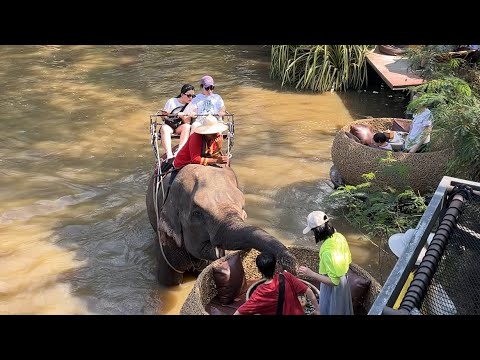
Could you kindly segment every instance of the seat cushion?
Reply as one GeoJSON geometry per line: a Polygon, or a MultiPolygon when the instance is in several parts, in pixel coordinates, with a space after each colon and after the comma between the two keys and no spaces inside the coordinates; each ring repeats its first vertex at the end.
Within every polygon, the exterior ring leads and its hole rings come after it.
{"type": "Polygon", "coordinates": [[[354,314],[359,315],[364,315],[365,313],[364,305],[370,284],[371,284],[371,280],[365,278],[361,276],[350,270],[348,272],[348,282],[349,282],[352,299],[354,314]]]}
{"type": "Polygon", "coordinates": [[[396,119],[392,121],[392,126],[391,130],[394,131],[409,132],[411,127],[411,121],[408,120],[396,119]]]}
{"type": "Polygon", "coordinates": [[[245,282],[245,275],[240,254],[239,252],[226,260],[213,267],[213,277],[217,292],[216,301],[221,304],[231,304],[239,294],[245,282]]]}
{"type": "Polygon", "coordinates": [[[230,304],[223,304],[219,303],[216,297],[212,299],[210,303],[205,306],[205,311],[211,315],[233,315],[236,310],[246,301],[246,294],[251,285],[258,281],[260,279],[252,279],[246,281],[239,294],[230,304]]]}

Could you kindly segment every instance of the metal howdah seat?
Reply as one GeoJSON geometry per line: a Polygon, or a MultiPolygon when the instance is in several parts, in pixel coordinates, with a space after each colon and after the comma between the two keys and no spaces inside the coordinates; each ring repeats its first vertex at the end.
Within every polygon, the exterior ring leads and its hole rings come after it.
{"type": "MultiPolygon", "coordinates": [[[[218,120],[228,126],[228,130],[227,133],[223,134],[224,140],[230,135],[233,139],[234,129],[234,114],[227,113],[218,120]]],[[[161,136],[160,129],[163,124],[164,124],[163,119],[163,115],[162,117],[160,110],[155,113],[150,115],[150,125],[154,124],[155,130],[158,135],[158,139],[161,140],[161,136]]],[[[174,133],[171,135],[172,139],[176,139],[181,138],[179,134],[174,133]]]]}
{"type": "MultiPolygon", "coordinates": [[[[153,114],[150,114],[150,127],[151,143],[153,151],[157,164],[162,163],[166,158],[166,154],[161,155],[159,150],[161,141],[161,133],[160,128],[165,124],[163,119],[165,116],[161,114],[161,111],[158,111],[153,114]]],[[[226,154],[230,157],[232,156],[232,151],[234,143],[234,133],[235,127],[234,118],[234,114],[227,113],[219,119],[228,127],[226,133],[222,134],[225,141],[223,147],[226,154]]],[[[179,139],[180,135],[174,133],[171,135],[172,139],[179,139]]],[[[178,144],[171,149],[174,151],[178,148],[178,144]]]]}
{"type": "Polygon", "coordinates": [[[403,189],[409,187],[416,191],[424,192],[435,188],[446,172],[448,160],[453,156],[450,148],[440,148],[431,141],[432,147],[429,152],[417,153],[391,152],[391,157],[396,161],[387,163],[380,161],[387,157],[387,151],[369,146],[356,141],[350,134],[351,126],[357,124],[368,125],[374,132],[382,132],[391,129],[394,120],[406,120],[408,119],[385,118],[371,118],[351,122],[340,129],[335,136],[332,144],[331,153],[333,165],[344,180],[347,185],[357,185],[366,182],[361,174],[372,173],[376,175],[375,185],[392,186],[398,189],[403,189]],[[387,165],[391,168],[384,172],[387,165]]]}

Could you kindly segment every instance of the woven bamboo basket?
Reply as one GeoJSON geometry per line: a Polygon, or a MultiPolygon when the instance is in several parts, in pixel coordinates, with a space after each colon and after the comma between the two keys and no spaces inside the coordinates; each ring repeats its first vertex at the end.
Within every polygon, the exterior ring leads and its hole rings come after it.
{"type": "Polygon", "coordinates": [[[390,130],[394,118],[374,118],[354,121],[348,124],[338,131],[333,141],[331,152],[332,160],[335,167],[347,184],[356,185],[363,183],[362,174],[373,172],[376,176],[376,184],[383,186],[392,186],[398,189],[404,189],[410,186],[413,190],[423,192],[435,189],[442,178],[446,173],[447,163],[451,156],[451,149],[439,149],[433,142],[431,151],[423,153],[414,153],[392,152],[396,165],[403,165],[406,170],[405,177],[394,171],[380,171],[386,167],[379,160],[386,157],[386,151],[361,144],[346,135],[350,130],[350,126],[354,124],[363,124],[370,125],[376,133],[390,130]]]}
{"type": "MultiPolygon", "coordinates": [[[[215,261],[206,267],[199,275],[192,289],[184,303],[180,311],[180,315],[209,315],[205,308],[206,306],[217,294],[213,277],[213,267],[221,261],[234,255],[237,251],[228,254],[223,258],[215,261]]],[[[382,288],[380,284],[366,271],[356,264],[352,263],[349,268],[358,275],[371,281],[370,286],[365,297],[364,303],[365,315],[372,305],[382,288]]],[[[295,257],[298,263],[306,266],[312,269],[317,269],[319,260],[318,253],[318,249],[298,246],[290,246],[289,250],[295,257]]],[[[261,279],[262,277],[257,268],[255,262],[256,257],[260,253],[256,250],[242,250],[240,253],[245,274],[246,280],[250,280],[261,279]]],[[[309,280],[305,278],[302,280],[309,280]]]]}

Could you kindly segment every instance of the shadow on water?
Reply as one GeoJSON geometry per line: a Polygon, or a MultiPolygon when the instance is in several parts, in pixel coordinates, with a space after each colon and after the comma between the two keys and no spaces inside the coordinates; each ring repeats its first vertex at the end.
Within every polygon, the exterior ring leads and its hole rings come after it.
{"type": "Polygon", "coordinates": [[[349,111],[354,120],[369,118],[386,117],[406,118],[406,106],[408,105],[409,97],[407,90],[391,90],[383,80],[369,64],[367,64],[367,70],[368,82],[362,90],[350,90],[346,92],[338,92],[338,95],[342,100],[345,106],[349,111]]]}
{"type": "Polygon", "coordinates": [[[157,314],[162,302],[158,292],[158,283],[156,275],[157,263],[156,257],[159,252],[156,236],[146,216],[144,202],[137,199],[139,194],[144,193],[144,185],[148,180],[148,175],[139,173],[111,183],[98,183],[99,187],[104,189],[104,193],[98,193],[94,201],[87,209],[83,204],[82,215],[74,220],[59,221],[57,233],[58,240],[55,244],[76,252],[76,258],[87,262],[73,273],[66,274],[62,279],[71,283],[72,294],[86,302],[90,313],[105,314],[157,314]]]}

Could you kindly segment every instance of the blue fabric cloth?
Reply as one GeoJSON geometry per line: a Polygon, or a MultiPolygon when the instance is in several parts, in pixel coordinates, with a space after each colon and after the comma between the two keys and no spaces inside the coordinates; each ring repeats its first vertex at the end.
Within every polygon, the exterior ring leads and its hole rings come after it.
{"type": "Polygon", "coordinates": [[[319,305],[320,311],[320,315],[353,315],[353,307],[350,287],[347,280],[347,276],[345,275],[340,278],[339,284],[336,286],[332,286],[321,283],[320,288],[319,305]]]}

